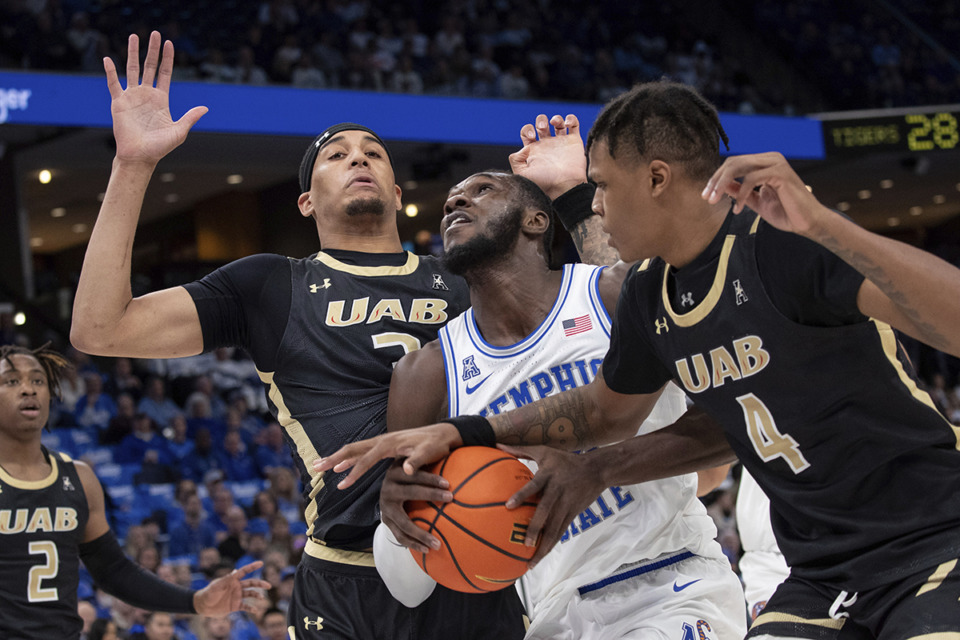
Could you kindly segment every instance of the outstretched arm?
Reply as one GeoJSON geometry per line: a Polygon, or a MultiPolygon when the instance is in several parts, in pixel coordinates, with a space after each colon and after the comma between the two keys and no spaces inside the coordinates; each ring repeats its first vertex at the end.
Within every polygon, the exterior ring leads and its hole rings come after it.
{"type": "Polygon", "coordinates": [[[858,294],[858,307],[862,313],[882,321],[935,348],[960,357],[960,333],[956,330],[960,319],[960,270],[931,254],[903,243],[870,232],[821,204],[806,187],[780,153],[767,153],[728,158],[707,183],[701,196],[715,204],[724,194],[738,199],[734,211],[738,213],[747,205],[776,228],[802,235],[824,246],[856,269],[866,278],[858,294]]]}
{"type": "Polygon", "coordinates": [[[95,580],[105,591],[139,608],[176,613],[196,613],[213,616],[222,615],[239,610],[254,612],[257,608],[246,598],[263,599],[271,584],[261,579],[244,579],[248,574],[262,566],[262,562],[252,563],[236,569],[228,575],[215,580],[203,589],[196,591],[166,582],[152,573],[141,568],[124,554],[106,520],[103,490],[94,472],[85,463],[77,462],[76,467],[88,504],[88,519],[78,553],[95,580]]]}
{"type": "Polygon", "coordinates": [[[169,92],[173,66],[174,49],[170,40],[164,44],[162,62],[160,33],[152,32],[140,80],[139,37],[131,35],[128,42],[127,89],[122,88],[113,61],[104,59],[117,150],[103,203],[86,252],[76,293],[70,341],[81,351],[97,355],[147,357],[176,357],[199,353],[202,348],[202,335],[195,306],[185,288],[175,287],[133,299],[130,284],[132,247],[145,192],[157,163],[185,140],[189,130],[206,111],[206,107],[194,107],[178,121],[172,121],[169,109],[169,92]]]}
{"type": "MultiPolygon", "coordinates": [[[[620,394],[608,388],[600,371],[591,384],[557,394],[488,419],[497,443],[521,446],[541,444],[565,450],[585,450],[595,446],[620,441],[636,434],[636,426],[644,421],[660,396],[660,392],[649,394],[620,394]]],[[[382,458],[405,457],[403,467],[407,475],[426,464],[436,461],[464,443],[458,431],[450,422],[441,422],[423,428],[391,433],[347,445],[331,455],[314,463],[318,473],[331,469],[340,472],[352,467],[347,477],[337,485],[342,489],[347,488],[382,458]]]]}

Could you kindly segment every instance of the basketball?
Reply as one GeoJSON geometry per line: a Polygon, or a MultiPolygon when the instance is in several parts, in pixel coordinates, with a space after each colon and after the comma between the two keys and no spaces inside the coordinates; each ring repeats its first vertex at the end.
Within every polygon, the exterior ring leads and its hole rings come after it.
{"type": "Polygon", "coordinates": [[[450,455],[425,469],[448,480],[454,500],[450,503],[411,501],[406,508],[411,520],[441,541],[441,548],[424,553],[411,550],[415,559],[428,575],[445,587],[465,593],[482,593],[496,591],[512,585],[527,569],[527,563],[536,551],[536,547],[525,547],[524,538],[540,497],[534,495],[516,509],[506,510],[505,502],[533,478],[533,473],[517,458],[495,448],[476,446],[457,448],[450,455]]]}

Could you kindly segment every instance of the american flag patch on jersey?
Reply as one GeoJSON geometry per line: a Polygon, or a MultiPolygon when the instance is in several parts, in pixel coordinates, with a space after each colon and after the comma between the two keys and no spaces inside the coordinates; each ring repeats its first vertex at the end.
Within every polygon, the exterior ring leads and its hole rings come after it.
{"type": "Polygon", "coordinates": [[[584,315],[582,316],[561,321],[565,337],[576,335],[588,331],[592,329],[592,323],[589,315],[584,315]]]}

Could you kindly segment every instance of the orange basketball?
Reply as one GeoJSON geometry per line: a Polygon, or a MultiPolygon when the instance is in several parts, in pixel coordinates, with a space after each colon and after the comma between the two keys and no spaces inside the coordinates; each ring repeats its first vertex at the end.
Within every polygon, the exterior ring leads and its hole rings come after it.
{"type": "Polygon", "coordinates": [[[455,501],[448,503],[413,501],[407,504],[407,511],[412,520],[441,541],[441,548],[427,553],[411,551],[418,564],[437,582],[453,590],[469,593],[480,593],[496,591],[511,585],[526,571],[528,562],[537,548],[524,546],[524,539],[539,500],[539,495],[531,497],[516,509],[507,510],[504,505],[509,498],[533,478],[533,473],[515,457],[495,448],[476,446],[457,448],[450,455],[425,469],[448,480],[455,501]]]}

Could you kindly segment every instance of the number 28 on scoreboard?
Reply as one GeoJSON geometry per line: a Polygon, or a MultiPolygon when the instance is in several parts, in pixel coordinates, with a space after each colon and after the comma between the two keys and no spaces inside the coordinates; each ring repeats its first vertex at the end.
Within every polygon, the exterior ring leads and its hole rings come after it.
{"type": "Polygon", "coordinates": [[[870,118],[823,121],[824,141],[828,154],[845,155],[885,151],[923,152],[956,149],[960,143],[960,129],[958,125],[959,112],[943,112],[932,113],[911,113],[902,115],[870,118]]]}

